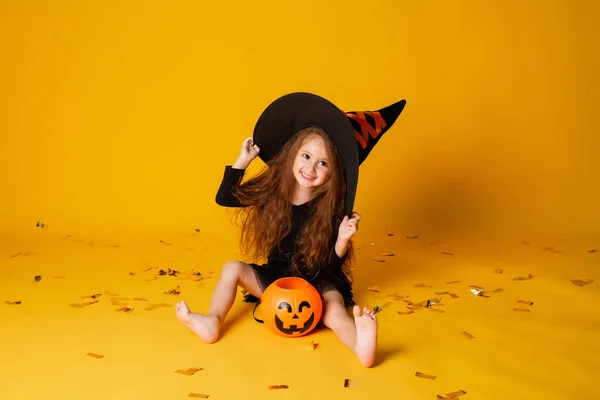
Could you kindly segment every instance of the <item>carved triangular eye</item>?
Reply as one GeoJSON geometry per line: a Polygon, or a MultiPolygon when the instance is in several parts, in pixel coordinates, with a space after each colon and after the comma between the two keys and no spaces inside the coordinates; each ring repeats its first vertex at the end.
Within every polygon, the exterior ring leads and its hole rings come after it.
{"type": "Polygon", "coordinates": [[[310,303],[306,301],[302,301],[299,306],[299,312],[302,312],[303,308],[311,308],[311,307],[310,303]]]}
{"type": "Polygon", "coordinates": [[[278,309],[282,310],[287,308],[288,313],[289,312],[292,312],[292,308],[290,304],[286,302],[283,302],[279,304],[278,309]]]}

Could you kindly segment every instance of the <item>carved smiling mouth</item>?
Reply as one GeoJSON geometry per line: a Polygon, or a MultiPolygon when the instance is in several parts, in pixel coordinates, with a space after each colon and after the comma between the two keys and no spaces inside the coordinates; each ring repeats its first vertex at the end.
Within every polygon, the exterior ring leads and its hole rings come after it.
{"type": "Polygon", "coordinates": [[[310,318],[304,323],[302,328],[298,328],[297,325],[292,325],[288,328],[284,328],[284,322],[275,314],[275,323],[278,330],[288,335],[301,334],[305,332],[313,325],[314,319],[314,313],[311,313],[310,318]]]}

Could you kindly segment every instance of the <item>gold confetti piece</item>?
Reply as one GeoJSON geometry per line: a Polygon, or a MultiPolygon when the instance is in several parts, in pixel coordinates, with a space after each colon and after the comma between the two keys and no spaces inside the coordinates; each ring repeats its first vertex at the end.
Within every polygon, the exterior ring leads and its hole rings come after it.
{"type": "Polygon", "coordinates": [[[345,379],[344,383],[344,387],[347,388],[351,388],[353,385],[353,381],[350,379],[345,379]]]}
{"type": "Polygon", "coordinates": [[[499,268],[495,268],[493,272],[497,274],[501,274],[503,273],[503,269],[499,268]]]}
{"type": "Polygon", "coordinates": [[[589,253],[593,253],[597,252],[597,249],[593,249],[588,251],[589,253]]]}
{"type": "Polygon", "coordinates": [[[272,385],[267,387],[271,390],[278,389],[287,389],[290,387],[287,385],[272,385]]]}
{"type": "Polygon", "coordinates": [[[368,290],[374,292],[380,292],[379,286],[372,286],[374,287],[369,287],[368,290]]]}
{"type": "Polygon", "coordinates": [[[180,286],[177,286],[177,287],[166,292],[164,292],[164,294],[175,295],[179,295],[181,292],[180,286]]]}
{"type": "Polygon", "coordinates": [[[121,312],[130,313],[134,311],[135,309],[136,308],[122,307],[115,310],[118,312],[121,312]]]}
{"type": "Polygon", "coordinates": [[[385,260],[378,258],[373,258],[374,261],[382,263],[386,261],[385,260]]]}
{"type": "Polygon", "coordinates": [[[320,343],[318,343],[311,341],[311,344],[313,348],[313,350],[317,348],[319,344],[320,343]]]}
{"type": "Polygon", "coordinates": [[[97,354],[95,353],[88,353],[85,355],[92,357],[92,358],[96,358],[99,359],[104,357],[104,355],[97,354]]]}
{"type": "Polygon", "coordinates": [[[446,282],[446,284],[456,284],[462,282],[460,281],[456,280],[458,281],[454,281],[446,282]]]}
{"type": "Polygon", "coordinates": [[[160,243],[161,243],[168,246],[172,245],[172,243],[163,241],[161,239],[160,243]]]}
{"type": "Polygon", "coordinates": [[[414,313],[414,311],[412,310],[410,310],[405,312],[397,311],[397,314],[402,315],[408,315],[414,313]]]}
{"type": "Polygon", "coordinates": [[[419,288],[433,288],[433,286],[427,284],[420,282],[422,283],[418,283],[414,285],[414,287],[419,288]]]}
{"type": "Polygon", "coordinates": [[[179,369],[174,372],[184,374],[190,376],[194,375],[197,372],[203,370],[203,368],[188,368],[187,370],[179,369]]]}
{"type": "Polygon", "coordinates": [[[406,236],[407,239],[415,239],[419,238],[419,236],[406,236]]]}
{"type": "Polygon", "coordinates": [[[381,256],[388,257],[395,256],[395,254],[393,253],[381,253],[381,256]]]}
{"type": "Polygon", "coordinates": [[[133,300],[136,301],[149,301],[148,299],[141,297],[134,297],[133,300]]]}
{"type": "Polygon", "coordinates": [[[389,233],[386,235],[390,236],[394,236],[394,234],[393,233],[389,233]]]}
{"type": "Polygon", "coordinates": [[[482,296],[483,294],[483,289],[471,288],[470,291],[476,296],[482,296]]]}
{"type": "Polygon", "coordinates": [[[93,300],[83,303],[76,303],[69,305],[76,308],[82,308],[93,304],[98,303],[98,300],[93,300]]]}
{"type": "Polygon", "coordinates": [[[503,288],[499,288],[492,291],[494,293],[500,293],[504,291],[504,290],[503,288]]]}
{"type": "Polygon", "coordinates": [[[445,313],[445,310],[438,309],[434,308],[428,307],[428,310],[440,313],[445,313]]]}
{"type": "Polygon", "coordinates": [[[22,303],[19,299],[19,301],[5,301],[5,304],[10,305],[20,305],[22,303]]]}
{"type": "Polygon", "coordinates": [[[459,391],[448,393],[445,395],[450,398],[455,398],[463,395],[467,393],[463,390],[459,390],[459,391]]]}
{"type": "Polygon", "coordinates": [[[42,278],[39,274],[38,276],[35,276],[34,279],[35,282],[40,282],[42,278]]]}
{"type": "Polygon", "coordinates": [[[534,303],[530,301],[520,300],[518,300],[517,303],[527,304],[529,305],[533,305],[534,303]]]}
{"type": "Polygon", "coordinates": [[[94,299],[99,298],[103,295],[101,294],[96,294],[92,295],[80,296],[81,299],[85,299],[89,298],[94,299]]]}
{"type": "Polygon", "coordinates": [[[514,311],[523,312],[530,312],[530,309],[518,308],[513,308],[514,311]]]}
{"type": "Polygon", "coordinates": [[[373,310],[376,315],[378,313],[383,309],[378,306],[375,306],[373,310]]]}
{"type": "Polygon", "coordinates": [[[442,255],[446,255],[453,256],[454,254],[455,253],[445,252],[441,252],[442,255]]]}
{"type": "Polygon", "coordinates": [[[513,278],[514,281],[520,281],[533,279],[536,276],[529,273],[527,277],[523,277],[521,276],[513,278]]]}
{"type": "Polygon", "coordinates": [[[22,253],[20,252],[18,253],[16,253],[10,256],[11,258],[15,258],[21,255],[22,253]]]}
{"type": "Polygon", "coordinates": [[[62,279],[66,278],[66,276],[51,276],[51,279],[62,279]]]}
{"type": "Polygon", "coordinates": [[[206,394],[190,393],[189,392],[188,397],[195,398],[209,398],[209,395],[206,394]]]}
{"type": "Polygon", "coordinates": [[[451,294],[449,293],[451,292],[445,291],[441,292],[434,292],[434,294],[439,295],[451,294]]]}
{"type": "Polygon", "coordinates": [[[548,247],[543,249],[543,250],[546,251],[557,253],[562,253],[562,251],[556,250],[555,247],[548,247]]]}
{"type": "Polygon", "coordinates": [[[453,293],[449,293],[450,297],[451,297],[454,299],[460,298],[459,297],[457,294],[453,293]]]}
{"type": "Polygon", "coordinates": [[[463,333],[464,337],[465,336],[469,339],[471,339],[476,338],[474,336],[469,333],[465,331],[463,333]]]}
{"type": "Polygon", "coordinates": [[[421,378],[433,380],[437,379],[436,378],[436,376],[424,374],[420,372],[416,372],[415,376],[421,378]]]}
{"type": "Polygon", "coordinates": [[[587,278],[589,279],[581,280],[572,280],[570,281],[573,285],[580,286],[580,287],[585,286],[594,282],[594,281],[595,280],[587,278]]]}

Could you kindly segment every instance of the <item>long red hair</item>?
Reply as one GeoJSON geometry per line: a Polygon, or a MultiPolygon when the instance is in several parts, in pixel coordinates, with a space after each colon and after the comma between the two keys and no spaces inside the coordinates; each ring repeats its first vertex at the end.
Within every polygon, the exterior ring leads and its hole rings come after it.
{"type": "MultiPolygon", "coordinates": [[[[315,273],[320,267],[329,263],[333,255],[339,226],[344,217],[345,184],[343,163],[334,144],[325,132],[315,127],[309,127],[298,132],[267,165],[258,175],[241,184],[234,194],[245,207],[239,210],[242,232],[240,240],[242,251],[255,262],[266,259],[271,251],[276,248],[281,240],[290,233],[292,225],[292,198],[297,182],[292,170],[295,157],[306,140],[316,136],[323,139],[329,160],[330,175],[326,182],[315,190],[311,202],[311,217],[306,223],[296,243],[296,252],[293,259],[294,268],[301,268],[315,273]]],[[[350,241],[345,265],[349,265],[353,256],[353,247],[350,241]]],[[[350,275],[345,266],[344,271],[350,275]]]]}

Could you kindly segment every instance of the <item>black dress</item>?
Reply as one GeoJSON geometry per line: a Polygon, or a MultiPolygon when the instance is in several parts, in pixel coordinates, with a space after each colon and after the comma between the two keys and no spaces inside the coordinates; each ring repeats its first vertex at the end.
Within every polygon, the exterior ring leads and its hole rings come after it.
{"type": "MultiPolygon", "coordinates": [[[[248,264],[253,268],[260,286],[263,291],[273,282],[281,277],[298,276],[308,281],[322,294],[331,290],[336,290],[342,295],[346,307],[354,305],[351,281],[342,268],[346,255],[340,258],[332,245],[332,262],[318,269],[318,273],[306,274],[296,272],[292,267],[291,258],[295,251],[296,239],[300,232],[304,223],[310,218],[310,202],[299,205],[292,205],[292,225],[291,232],[281,241],[280,246],[272,250],[267,259],[267,263],[262,265],[248,264]]],[[[231,166],[226,166],[223,179],[216,195],[217,204],[227,207],[242,207],[233,194],[233,189],[239,185],[246,170],[236,169],[231,166]]],[[[337,237],[337,228],[334,233],[336,239],[337,237]]]]}

